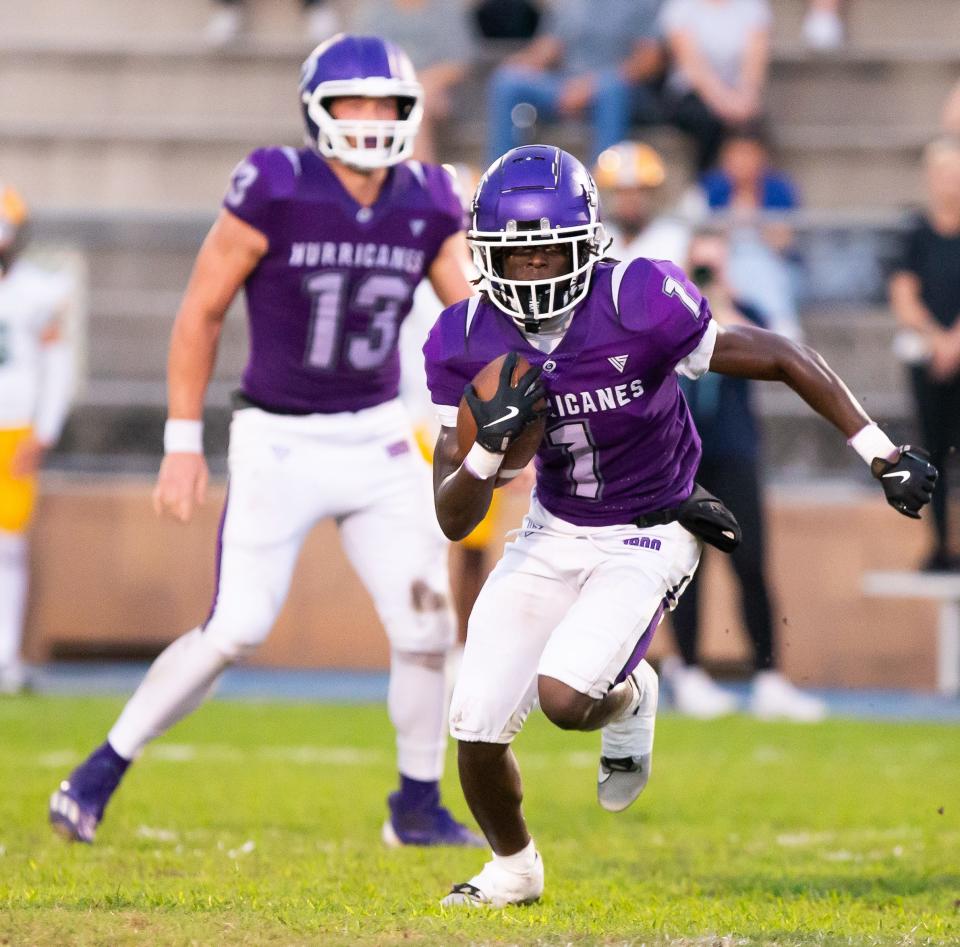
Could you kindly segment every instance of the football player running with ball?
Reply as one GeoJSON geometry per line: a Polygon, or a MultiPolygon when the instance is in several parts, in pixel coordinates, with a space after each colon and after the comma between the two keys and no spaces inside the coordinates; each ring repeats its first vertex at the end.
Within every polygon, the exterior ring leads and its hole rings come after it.
{"type": "Polygon", "coordinates": [[[694,486],[701,447],[676,377],[698,378],[709,370],[735,376],[784,382],[842,432],[879,478],[891,506],[913,518],[930,499],[937,473],[920,452],[890,443],[816,351],[752,326],[719,329],[698,289],[671,263],[640,258],[622,263],[601,258],[605,244],[595,184],[579,161],[557,148],[534,145],[511,150],[491,166],[478,186],[468,235],[486,292],[444,310],[424,347],[428,382],[443,423],[433,463],[435,502],[442,529],[452,540],[463,536],[484,516],[506,448],[547,406],[546,433],[536,456],[536,484],[527,518],[483,588],[471,615],[463,660],[450,711],[451,734],[459,741],[459,771],[466,798],[493,851],[493,858],[468,882],[456,885],[442,903],[499,906],[536,900],[544,890],[544,865],[524,821],[520,772],[510,745],[535,703],[562,730],[602,730],[597,800],[604,809],[622,811],[642,792],[650,773],[658,689],[656,673],[643,659],[662,614],[674,604],[697,567],[703,538],[729,550],[739,537],[738,525],[719,501],[694,486]],[[512,386],[509,370],[481,411],[472,397],[467,398],[479,431],[466,454],[457,445],[456,415],[465,388],[485,365],[507,352],[516,352],[534,367],[512,386]]]}
{"type": "Polygon", "coordinates": [[[168,368],[169,406],[164,457],[154,495],[155,509],[186,523],[206,490],[207,469],[202,452],[201,414],[225,313],[241,287],[245,288],[251,345],[230,432],[228,497],[221,522],[215,599],[208,620],[172,643],[157,659],[100,747],[62,783],[51,799],[50,820],[59,833],[89,843],[130,761],[150,742],[200,705],[226,667],[248,656],[267,636],[284,602],[301,544],[316,521],[334,517],[346,552],[372,598],[392,646],[388,707],[397,735],[400,788],[390,796],[383,836],[388,845],[477,845],[481,840],[451,817],[438,798],[446,738],[445,658],[456,637],[446,574],[447,544],[436,525],[428,482],[399,399],[398,331],[419,281],[427,277],[445,306],[471,295],[461,204],[448,171],[408,160],[422,113],[422,91],[404,51],[380,38],[338,35],[317,47],[304,63],[299,87],[309,147],[258,149],[236,167],[218,218],[203,244],[173,329],[168,368]]]}

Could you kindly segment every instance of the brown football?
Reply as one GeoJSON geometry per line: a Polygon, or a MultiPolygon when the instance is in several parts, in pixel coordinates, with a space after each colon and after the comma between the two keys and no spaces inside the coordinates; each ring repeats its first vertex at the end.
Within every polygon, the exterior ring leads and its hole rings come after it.
{"type": "MultiPolygon", "coordinates": [[[[524,469],[534,456],[544,436],[547,418],[543,414],[526,427],[522,433],[515,439],[506,452],[503,464],[495,485],[502,486],[524,469]]],[[[489,400],[496,392],[503,363],[509,353],[505,353],[485,366],[475,377],[472,383],[477,394],[483,400],[489,400]]],[[[474,444],[477,431],[473,415],[465,398],[461,398],[457,420],[458,451],[464,456],[474,444]]],[[[530,368],[530,363],[519,354],[511,379],[511,385],[515,387],[520,379],[530,368]]],[[[537,409],[547,407],[544,399],[537,403],[537,409]]]]}

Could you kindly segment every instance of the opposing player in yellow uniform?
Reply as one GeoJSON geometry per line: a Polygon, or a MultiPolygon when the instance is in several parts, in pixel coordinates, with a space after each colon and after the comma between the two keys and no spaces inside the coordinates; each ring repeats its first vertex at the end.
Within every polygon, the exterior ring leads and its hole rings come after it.
{"type": "Polygon", "coordinates": [[[69,280],[17,258],[26,241],[27,208],[16,191],[0,184],[0,693],[14,693],[24,688],[25,675],[20,655],[27,586],[27,531],[35,503],[37,473],[45,451],[57,440],[68,410],[72,383],[72,354],[63,337],[62,320],[69,292],[69,280]]]}

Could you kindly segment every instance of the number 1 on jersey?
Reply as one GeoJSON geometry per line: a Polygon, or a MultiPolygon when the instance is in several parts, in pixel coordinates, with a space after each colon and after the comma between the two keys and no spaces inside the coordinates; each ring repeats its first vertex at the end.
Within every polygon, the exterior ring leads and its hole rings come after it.
{"type": "Polygon", "coordinates": [[[663,291],[666,296],[678,298],[691,314],[696,321],[700,318],[700,308],[698,303],[691,295],[685,285],[671,275],[664,280],[663,291]]]}
{"type": "Polygon", "coordinates": [[[596,447],[586,421],[564,423],[548,431],[546,437],[549,444],[563,451],[568,464],[568,474],[573,483],[571,493],[575,496],[598,501],[602,492],[602,479],[600,474],[596,447]]]}

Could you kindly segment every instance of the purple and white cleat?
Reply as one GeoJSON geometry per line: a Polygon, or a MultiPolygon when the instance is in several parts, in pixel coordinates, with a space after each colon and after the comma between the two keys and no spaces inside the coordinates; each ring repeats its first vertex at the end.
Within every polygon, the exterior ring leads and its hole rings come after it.
{"type": "Polygon", "coordinates": [[[49,805],[49,822],[54,830],[67,840],[91,844],[101,821],[107,804],[129,766],[129,761],[120,756],[107,742],[99,747],[61,783],[58,789],[51,795],[49,805]]]}
{"type": "Polygon", "coordinates": [[[69,780],[64,780],[50,798],[49,807],[49,820],[53,830],[67,840],[92,844],[103,812],[99,812],[93,807],[87,806],[73,795],[69,780]]]}
{"type": "Polygon", "coordinates": [[[390,817],[383,823],[382,840],[389,847],[416,846],[450,846],[483,848],[487,847],[484,839],[456,820],[449,811],[436,800],[431,804],[414,807],[406,804],[402,792],[394,792],[388,798],[390,817]]]}

